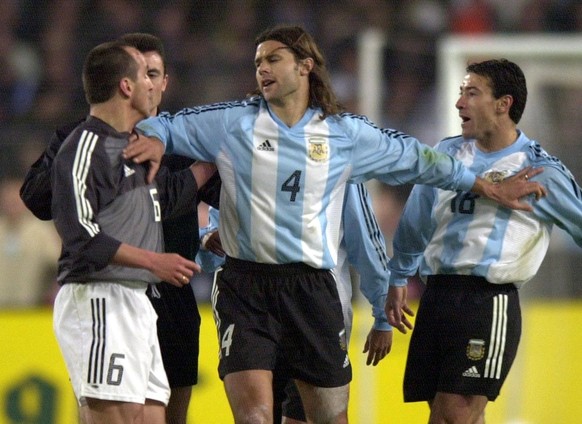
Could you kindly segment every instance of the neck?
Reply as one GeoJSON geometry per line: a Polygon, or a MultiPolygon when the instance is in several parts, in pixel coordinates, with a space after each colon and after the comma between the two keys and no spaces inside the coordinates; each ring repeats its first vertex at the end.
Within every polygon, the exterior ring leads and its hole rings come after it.
{"type": "Polygon", "coordinates": [[[268,103],[271,110],[275,115],[289,127],[291,127],[298,123],[305,114],[309,104],[309,93],[307,85],[306,87],[302,87],[292,94],[279,99],[269,101],[268,103]]]}
{"type": "Polygon", "coordinates": [[[511,145],[516,141],[518,137],[518,133],[516,127],[512,126],[513,127],[495,133],[489,134],[487,136],[477,140],[477,145],[480,150],[487,152],[493,152],[502,150],[511,145]]]}
{"type": "Polygon", "coordinates": [[[136,124],[143,118],[136,110],[128,108],[125,104],[120,104],[117,102],[106,102],[103,103],[91,105],[90,110],[90,115],[100,119],[105,122],[119,132],[131,132],[136,124]]]}

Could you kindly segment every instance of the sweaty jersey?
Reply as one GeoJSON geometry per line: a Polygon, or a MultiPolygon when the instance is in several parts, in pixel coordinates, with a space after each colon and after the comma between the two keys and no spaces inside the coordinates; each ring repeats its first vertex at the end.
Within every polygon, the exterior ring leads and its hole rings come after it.
{"type": "Polygon", "coordinates": [[[554,224],[569,233],[578,245],[582,246],[582,192],[569,170],[556,158],[551,156],[536,142],[530,139],[520,131],[517,141],[501,151],[486,153],[479,150],[474,140],[465,140],[461,137],[448,138],[436,146],[437,150],[453,155],[478,175],[491,181],[499,181],[529,166],[544,167],[544,172],[532,178],[547,188],[548,195],[538,201],[532,200],[533,213],[507,209],[489,200],[464,191],[450,192],[420,185],[414,187],[407,203],[394,238],[394,254],[389,265],[391,271],[390,284],[397,286],[406,284],[406,276],[412,276],[418,268],[422,277],[433,274],[454,274],[480,276],[495,284],[512,283],[519,287],[529,280],[536,274],[547,251],[550,240],[550,234],[554,224]]]}
{"type": "Polygon", "coordinates": [[[321,119],[321,110],[309,108],[299,122],[290,128],[271,112],[262,96],[243,101],[210,105],[183,110],[172,116],[164,115],[142,121],[137,127],[147,135],[156,137],[166,143],[167,151],[216,164],[223,182],[220,200],[220,231],[223,248],[229,256],[248,261],[276,264],[303,262],[315,268],[330,269],[336,265],[341,214],[346,183],[376,178],[393,185],[414,182],[436,185],[442,188],[470,190],[476,177],[448,155],[439,153],[411,137],[393,130],[380,130],[364,117],[348,114],[334,115],[321,119]]]}
{"type": "Polygon", "coordinates": [[[79,125],[65,140],[56,157],[52,166],[52,217],[63,244],[59,265],[58,282],[62,284],[69,282],[80,283],[94,281],[136,281],[148,283],[159,282],[158,278],[147,270],[116,265],[109,263],[122,242],[140,248],[157,252],[163,252],[163,233],[161,223],[162,214],[167,212],[165,207],[185,210],[195,208],[196,192],[196,183],[192,173],[188,170],[175,174],[171,179],[167,174],[156,179],[166,184],[146,184],[146,167],[122,159],[122,151],[128,143],[129,133],[120,133],[98,118],[89,116],[86,121],[79,125]]]}

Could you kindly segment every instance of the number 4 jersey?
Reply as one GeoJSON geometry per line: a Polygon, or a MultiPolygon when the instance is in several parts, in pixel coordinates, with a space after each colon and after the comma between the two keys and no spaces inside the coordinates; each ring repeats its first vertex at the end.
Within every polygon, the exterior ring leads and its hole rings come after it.
{"type": "Polygon", "coordinates": [[[374,177],[392,185],[416,182],[435,185],[448,189],[470,189],[476,177],[448,155],[437,152],[413,138],[394,130],[378,128],[364,117],[347,113],[323,118],[321,110],[309,108],[297,123],[290,127],[280,120],[260,96],[243,101],[210,105],[183,110],[172,116],[165,114],[141,122],[137,127],[147,135],[157,137],[165,143],[169,152],[205,161],[216,163],[223,182],[220,201],[220,231],[222,246],[229,256],[248,261],[276,264],[302,262],[316,268],[331,269],[335,267],[340,239],[340,222],[346,183],[359,183],[374,177]]]}

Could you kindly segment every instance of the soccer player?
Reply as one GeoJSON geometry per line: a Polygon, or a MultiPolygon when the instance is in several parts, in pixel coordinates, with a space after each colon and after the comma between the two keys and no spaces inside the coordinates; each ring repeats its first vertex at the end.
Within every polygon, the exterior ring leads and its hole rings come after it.
{"type": "MultiPolygon", "coordinates": [[[[236,422],[272,422],[272,372],[280,356],[289,368],[300,393],[308,420],[318,423],[347,423],[348,384],[351,379],[351,366],[348,358],[341,304],[331,270],[335,267],[339,243],[341,212],[346,184],[377,178],[389,184],[417,182],[452,190],[472,190],[517,208],[527,208],[518,199],[530,193],[543,194],[542,186],[524,180],[525,172],[501,184],[493,184],[476,177],[459,162],[397,131],[379,129],[364,117],[343,113],[331,88],[324,58],[311,36],[300,27],[284,25],[267,30],[256,38],[255,64],[258,96],[244,100],[185,109],[172,116],[159,116],[140,123],[140,131],[165,142],[169,151],[216,164],[223,182],[220,203],[220,237],[226,256],[225,266],[216,283],[214,304],[221,352],[219,371],[236,422]]],[[[125,156],[137,162],[151,161],[150,178],[164,151],[163,143],[142,136],[125,149],[125,156]]]]}
{"type": "MultiPolygon", "coordinates": [[[[148,295],[158,316],[157,324],[159,341],[164,367],[172,390],[166,413],[168,424],[186,424],[187,414],[193,385],[197,383],[200,317],[193,289],[188,285],[178,287],[164,282],[148,288],[148,295]]],[[[64,140],[82,121],[78,121],[58,129],[53,136],[46,150],[30,169],[21,188],[21,197],[27,206],[40,220],[52,220],[51,209],[52,194],[50,185],[52,164],[55,156],[64,140]]],[[[157,115],[168,80],[166,69],[165,51],[161,40],[152,34],[144,33],[128,33],[119,39],[138,50],[144,55],[148,68],[148,75],[153,84],[151,117],[157,115]]],[[[165,251],[177,253],[186,258],[194,261],[199,245],[197,211],[194,209],[179,216],[162,219],[165,251]]],[[[217,206],[220,180],[216,174],[198,190],[198,199],[217,206]]],[[[163,165],[171,171],[176,171],[186,168],[193,163],[192,159],[174,155],[168,155],[163,158],[163,165]]],[[[197,175],[200,169],[206,168],[208,164],[196,163],[193,168],[197,175]]]]}
{"type": "MultiPolygon", "coordinates": [[[[363,352],[367,354],[366,364],[375,366],[390,352],[392,344],[392,331],[385,316],[384,307],[388,285],[388,275],[387,270],[388,258],[385,247],[385,242],[373,212],[368,192],[364,184],[348,184],[342,214],[341,242],[339,247],[337,264],[333,271],[342,307],[346,332],[346,341],[349,345],[353,314],[352,303],[352,288],[353,284],[350,265],[357,271],[360,290],[372,307],[374,322],[365,342],[363,352]]],[[[274,374],[274,422],[281,422],[282,416],[284,423],[300,423],[306,421],[301,399],[293,381],[289,383],[288,370],[285,363],[280,363],[276,369],[274,374]]],[[[195,258],[205,272],[211,272],[224,264],[224,253],[222,249],[218,230],[219,216],[217,209],[209,208],[210,224],[200,230],[200,236],[203,246],[195,258]]]]}
{"type": "Polygon", "coordinates": [[[435,148],[439,151],[448,152],[463,161],[473,172],[490,181],[500,182],[532,166],[543,167],[544,172],[535,176],[526,173],[525,179],[534,178],[547,189],[547,196],[532,204],[533,212],[511,210],[465,190],[451,192],[424,185],[414,187],[401,217],[394,241],[394,255],[389,265],[391,272],[389,298],[386,309],[390,322],[402,332],[413,327],[403,311],[411,312],[406,302],[406,279],[418,271],[426,283],[426,290],[421,298],[409,348],[404,381],[404,398],[406,402],[427,401],[430,407],[430,422],[482,424],[487,403],[496,399],[515,359],[521,332],[521,317],[518,289],[535,275],[547,251],[553,225],[557,225],[571,235],[578,245],[582,246],[582,191],[565,166],[517,127],[525,108],[527,97],[526,79],[520,67],[511,61],[502,59],[470,64],[460,87],[460,95],[456,104],[461,120],[462,135],[445,139],[435,148]]]}
{"type": "Polygon", "coordinates": [[[144,56],[135,48],[123,42],[112,42],[96,46],[88,55],[83,66],[83,83],[87,100],[90,106],[88,118],[72,131],[63,143],[52,164],[52,217],[63,244],[59,265],[58,281],[62,286],[57,295],[54,307],[54,328],[84,420],[88,423],[165,422],[165,405],[169,400],[170,390],[162,362],[156,331],[156,314],[146,295],[147,286],[163,280],[179,286],[187,284],[193,273],[200,270],[197,264],[176,254],[163,253],[162,216],[189,212],[195,203],[197,186],[206,180],[197,180],[191,168],[172,175],[161,173],[154,183],[147,183],[145,167],[123,160],[121,154],[136,123],[151,114],[153,85],[147,74],[147,66],[144,56]]]}

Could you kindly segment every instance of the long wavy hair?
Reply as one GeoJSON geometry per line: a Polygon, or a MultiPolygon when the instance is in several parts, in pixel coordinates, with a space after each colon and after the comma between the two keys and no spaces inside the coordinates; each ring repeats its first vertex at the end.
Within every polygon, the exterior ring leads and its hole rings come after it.
{"type": "MultiPolygon", "coordinates": [[[[313,108],[319,107],[323,111],[322,118],[340,113],[343,109],[331,87],[331,80],[324,56],[320,51],[312,36],[299,26],[287,25],[278,25],[262,32],[255,40],[255,47],[264,42],[270,40],[278,41],[286,45],[293,53],[297,62],[303,59],[310,58],[314,60],[314,66],[309,75],[309,106],[313,108]]],[[[253,94],[260,94],[260,90],[258,87],[253,94]]]]}

